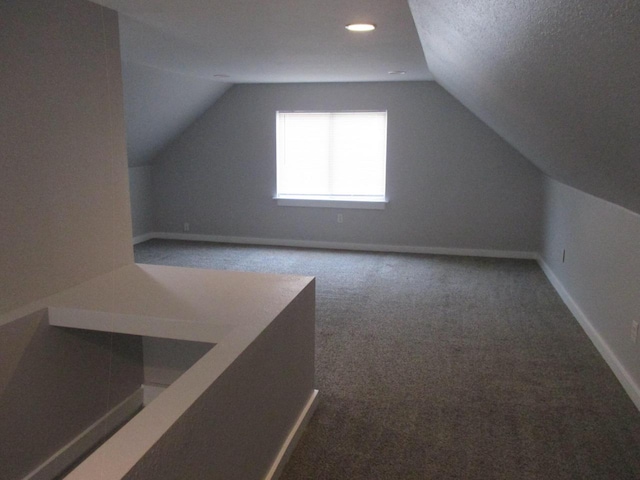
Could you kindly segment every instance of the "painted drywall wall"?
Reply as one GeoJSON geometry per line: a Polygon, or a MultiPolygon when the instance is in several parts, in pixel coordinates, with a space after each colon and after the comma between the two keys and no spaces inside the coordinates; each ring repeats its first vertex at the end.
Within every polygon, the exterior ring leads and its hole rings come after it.
{"type": "Polygon", "coordinates": [[[122,67],[128,158],[130,166],[148,165],[163,147],[186,128],[215,102],[231,85],[230,83],[186,75],[135,63],[123,62],[122,67]]]}
{"type": "Polygon", "coordinates": [[[0,75],[0,232],[0,313],[43,297],[133,261],[131,242],[131,224],[125,143],[117,17],[115,12],[83,0],[57,0],[49,1],[0,2],[0,53],[2,60],[0,75]]]}
{"type": "Polygon", "coordinates": [[[129,178],[130,192],[131,212],[133,237],[143,235],[153,231],[153,209],[152,186],[152,174],[150,165],[141,165],[141,166],[129,168],[129,178]]]}
{"type": "MultiPolygon", "coordinates": [[[[242,352],[178,419],[168,430],[122,478],[130,480],[143,480],[153,478],[168,480],[196,479],[255,480],[270,478],[267,474],[285,440],[313,394],[315,350],[315,283],[313,279],[296,297],[242,352]]],[[[233,343],[247,334],[237,331],[224,339],[202,361],[215,354],[216,348],[223,355],[233,355],[233,343]]],[[[211,369],[210,365],[199,362],[178,381],[192,379],[203,368],[211,369]]],[[[85,475],[91,471],[88,464],[81,466],[74,478],[89,478],[85,475]]],[[[297,284],[303,278],[293,279],[297,284]]],[[[151,404],[147,413],[156,405],[151,404]]]]}
{"type": "Polygon", "coordinates": [[[462,1],[457,0],[408,0],[430,70],[438,82],[547,174],[562,182],[640,213],[640,101],[640,3],[636,0],[585,1],[581,0],[539,0],[522,2],[509,0],[462,1]]]}
{"type": "Polygon", "coordinates": [[[139,389],[143,379],[142,344],[140,337],[53,327],[49,325],[46,309],[42,310],[19,320],[0,326],[0,437],[2,445],[0,452],[1,478],[8,480],[20,480],[117,405],[139,389]]]}
{"type": "Polygon", "coordinates": [[[156,158],[153,168],[155,227],[157,231],[182,232],[183,222],[189,222],[191,233],[253,237],[376,244],[525,251],[537,251],[542,197],[542,174],[523,157],[434,82],[390,82],[383,83],[236,85],[156,158]],[[278,207],[273,199],[276,186],[275,114],[277,110],[358,110],[379,109],[388,110],[387,208],[383,211],[294,207],[278,207]],[[337,224],[337,211],[343,214],[344,222],[337,224]]]}
{"type": "MultiPolygon", "coordinates": [[[[633,321],[640,321],[640,215],[555,181],[548,178],[546,182],[546,204],[544,222],[544,240],[541,253],[543,260],[581,311],[586,319],[620,363],[636,386],[640,386],[640,342],[634,345],[631,335],[633,321]]],[[[640,399],[638,390],[635,396],[636,401],[640,399]]]]}
{"type": "Polygon", "coordinates": [[[213,347],[212,343],[178,340],[174,339],[145,336],[143,340],[144,380],[145,385],[151,385],[165,387],[169,386],[193,365],[213,347]]]}

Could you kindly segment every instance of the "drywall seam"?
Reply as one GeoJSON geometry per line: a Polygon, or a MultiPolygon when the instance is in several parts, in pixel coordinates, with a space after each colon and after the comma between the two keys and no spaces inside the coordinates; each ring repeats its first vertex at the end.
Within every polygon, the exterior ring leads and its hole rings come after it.
{"type": "Polygon", "coordinates": [[[277,480],[280,476],[286,464],[294,450],[318,405],[318,390],[316,389],[311,394],[307,403],[301,412],[296,422],[289,433],[281,448],[264,480],[277,480]]]}
{"type": "Polygon", "coordinates": [[[136,413],[143,406],[143,389],[140,388],[94,423],[49,458],[25,477],[22,480],[50,480],[58,475],[89,450],[103,438],[136,413]]]}
{"type": "Polygon", "coordinates": [[[537,253],[532,251],[521,251],[478,249],[400,245],[371,244],[323,241],[245,237],[161,232],[149,233],[145,241],[153,238],[158,239],[185,240],[224,243],[275,246],[330,249],[381,252],[427,254],[484,257],[526,259],[537,259],[537,253]]]}
{"type": "Polygon", "coordinates": [[[640,388],[613,351],[595,328],[592,323],[555,274],[539,254],[537,258],[538,263],[550,282],[590,339],[613,372],[635,405],[640,411],[640,388]]]}

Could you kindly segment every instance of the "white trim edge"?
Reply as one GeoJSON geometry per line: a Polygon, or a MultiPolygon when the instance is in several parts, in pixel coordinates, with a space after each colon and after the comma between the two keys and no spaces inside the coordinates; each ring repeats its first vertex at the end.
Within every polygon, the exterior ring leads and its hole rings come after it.
{"type": "Polygon", "coordinates": [[[329,199],[294,198],[279,197],[274,197],[278,206],[293,207],[307,207],[326,208],[349,209],[359,209],[380,210],[384,210],[388,201],[386,200],[351,200],[329,199]]]}
{"type": "Polygon", "coordinates": [[[311,248],[362,251],[398,253],[428,254],[499,258],[530,259],[534,260],[538,258],[537,253],[532,251],[521,251],[478,249],[400,245],[370,244],[324,241],[247,237],[163,232],[155,232],[148,238],[179,240],[202,241],[206,242],[240,244],[272,246],[311,248]]]}
{"type": "Polygon", "coordinates": [[[129,418],[133,416],[143,403],[143,388],[139,389],[112,409],[63,447],[23,478],[23,480],[49,480],[57,476],[93,447],[97,443],[129,418]]]}
{"type": "Polygon", "coordinates": [[[640,388],[635,382],[622,363],[599,333],[594,327],[590,320],[571,296],[564,286],[541,256],[538,256],[537,261],[543,271],[553,286],[597,349],[617,378],[639,411],[640,409],[640,388]]]}
{"type": "Polygon", "coordinates": [[[264,480],[277,480],[280,476],[286,464],[294,450],[308,423],[316,409],[318,404],[318,390],[313,390],[305,406],[302,410],[296,422],[292,428],[276,457],[264,480]]]}
{"type": "Polygon", "coordinates": [[[132,241],[134,246],[135,245],[151,239],[155,237],[156,233],[151,232],[133,237],[132,241]]]}

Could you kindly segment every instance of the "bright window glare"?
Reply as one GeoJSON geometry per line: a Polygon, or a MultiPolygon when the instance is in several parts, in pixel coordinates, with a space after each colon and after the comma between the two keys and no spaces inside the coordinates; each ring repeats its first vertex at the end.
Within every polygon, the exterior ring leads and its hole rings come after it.
{"type": "Polygon", "coordinates": [[[385,192],[386,149],[386,112],[341,112],[337,113],[297,112],[277,112],[277,196],[364,197],[373,197],[384,200],[385,192]]]}

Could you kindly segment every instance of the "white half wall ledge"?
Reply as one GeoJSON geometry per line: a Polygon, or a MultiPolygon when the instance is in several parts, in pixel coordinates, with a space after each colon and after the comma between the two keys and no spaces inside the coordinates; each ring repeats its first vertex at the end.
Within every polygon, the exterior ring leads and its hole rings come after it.
{"type": "Polygon", "coordinates": [[[600,334],[594,327],[592,323],[555,274],[542,258],[538,256],[537,260],[540,267],[565,304],[569,309],[605,361],[613,372],[620,383],[636,407],[640,412],[640,388],[610,347],[600,334]]]}
{"type": "Polygon", "coordinates": [[[67,480],[142,478],[154,478],[154,472],[163,471],[164,478],[223,478],[231,480],[261,480],[267,472],[278,471],[298,438],[297,430],[303,428],[315,407],[314,373],[315,345],[315,279],[310,277],[131,264],[0,316],[0,325],[16,320],[31,312],[48,309],[52,326],[209,342],[217,344],[155,399],[69,474],[67,480]],[[244,451],[253,452],[249,463],[242,456],[244,451]],[[229,414],[228,405],[233,405],[233,415],[229,414]],[[192,445],[187,451],[178,446],[192,445]],[[215,435],[222,430],[228,434],[215,435]]]}
{"type": "Polygon", "coordinates": [[[159,232],[144,234],[144,239],[137,243],[153,239],[183,240],[235,244],[290,247],[377,252],[462,256],[497,258],[522,259],[536,260],[538,256],[537,252],[526,251],[502,250],[446,247],[403,245],[371,244],[343,242],[265,238],[183,233],[159,232]]]}

